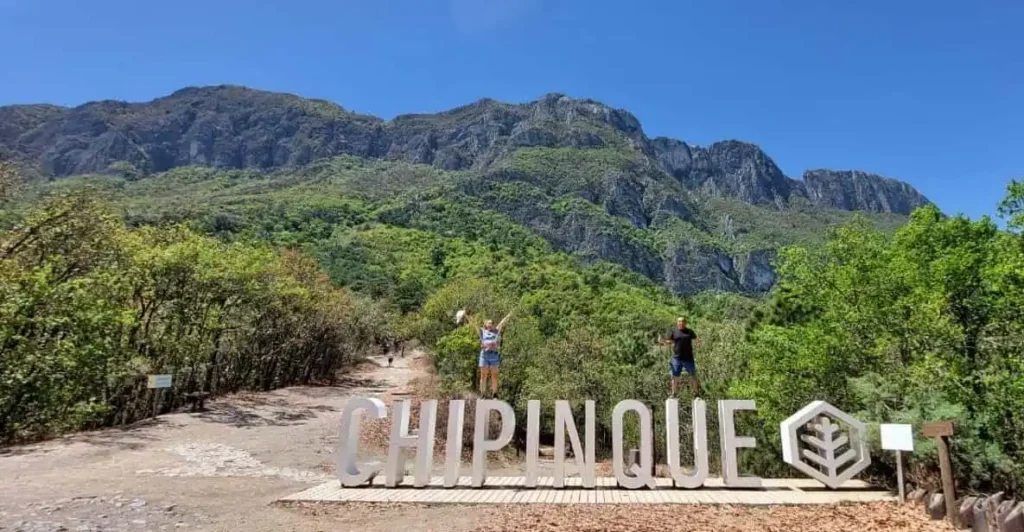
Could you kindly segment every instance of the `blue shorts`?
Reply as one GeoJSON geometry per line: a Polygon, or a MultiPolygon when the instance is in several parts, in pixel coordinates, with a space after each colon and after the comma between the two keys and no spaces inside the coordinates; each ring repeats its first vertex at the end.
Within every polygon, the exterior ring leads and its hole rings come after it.
{"type": "Polygon", "coordinates": [[[673,357],[670,361],[670,373],[672,377],[679,377],[684,369],[689,375],[694,376],[696,375],[696,370],[694,361],[689,361],[678,359],[673,357]]]}
{"type": "Polygon", "coordinates": [[[479,367],[498,367],[500,362],[500,353],[496,351],[481,351],[479,357],[479,367]]]}

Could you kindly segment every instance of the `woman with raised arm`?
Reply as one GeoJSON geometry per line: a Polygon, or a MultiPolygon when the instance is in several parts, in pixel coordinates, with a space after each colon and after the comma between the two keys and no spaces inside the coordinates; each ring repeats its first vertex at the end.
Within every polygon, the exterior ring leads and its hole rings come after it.
{"type": "Polygon", "coordinates": [[[478,333],[481,345],[479,360],[480,377],[479,388],[481,396],[485,396],[488,378],[491,382],[491,397],[496,396],[498,385],[498,370],[500,362],[500,351],[501,333],[511,316],[512,312],[507,315],[495,326],[490,319],[484,320],[482,327],[477,319],[463,310],[460,314],[478,333]]]}

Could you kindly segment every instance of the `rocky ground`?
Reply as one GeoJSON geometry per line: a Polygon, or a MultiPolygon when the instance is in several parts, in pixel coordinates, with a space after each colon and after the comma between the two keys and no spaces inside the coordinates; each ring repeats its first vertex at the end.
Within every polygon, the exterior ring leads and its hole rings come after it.
{"type": "MultiPolygon", "coordinates": [[[[397,359],[391,369],[382,357],[360,367],[332,387],[294,387],[267,393],[238,395],[211,401],[208,412],[170,414],[129,428],[83,433],[39,444],[0,450],[0,531],[47,532],[196,530],[207,531],[388,531],[619,530],[789,530],[802,531],[946,530],[945,525],[927,521],[920,510],[884,505],[784,508],[644,506],[458,506],[278,504],[273,501],[328,480],[333,473],[333,453],[337,438],[337,414],[347,397],[355,395],[383,397],[386,401],[408,397],[419,388],[410,383],[429,379],[425,357],[420,353],[397,359]]],[[[371,429],[365,446],[366,458],[382,460],[378,450],[387,431],[371,429]]],[[[495,463],[493,475],[521,475],[518,464],[495,463]]]]}

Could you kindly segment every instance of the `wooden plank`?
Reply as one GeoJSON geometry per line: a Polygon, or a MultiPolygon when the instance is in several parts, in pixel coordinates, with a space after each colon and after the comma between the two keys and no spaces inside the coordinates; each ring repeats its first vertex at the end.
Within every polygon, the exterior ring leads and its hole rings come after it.
{"type": "Polygon", "coordinates": [[[491,504],[637,504],[718,504],[751,505],[780,504],[832,504],[844,502],[889,501],[896,499],[886,491],[848,491],[742,490],[712,489],[691,490],[673,489],[632,491],[615,489],[583,490],[531,489],[521,490],[509,487],[498,487],[486,489],[472,489],[465,487],[446,489],[438,487],[422,489],[401,488],[390,489],[379,486],[356,488],[342,488],[336,479],[284,498],[289,501],[359,502],[412,502],[468,504],[476,503],[491,504]]]}
{"type": "Polygon", "coordinates": [[[947,420],[928,423],[922,425],[922,433],[924,437],[933,438],[947,436],[952,436],[954,433],[954,426],[952,421],[947,420]]]}

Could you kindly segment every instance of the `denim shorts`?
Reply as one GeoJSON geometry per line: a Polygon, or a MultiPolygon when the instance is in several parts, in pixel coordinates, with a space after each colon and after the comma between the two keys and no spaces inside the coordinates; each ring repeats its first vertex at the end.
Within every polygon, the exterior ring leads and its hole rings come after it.
{"type": "Polygon", "coordinates": [[[495,351],[481,351],[479,357],[479,367],[498,367],[500,362],[500,356],[499,352],[495,351]]]}
{"type": "Polygon", "coordinates": [[[694,376],[696,375],[696,370],[694,361],[690,360],[682,360],[673,357],[670,361],[670,373],[672,377],[679,377],[684,369],[689,375],[694,376]]]}

